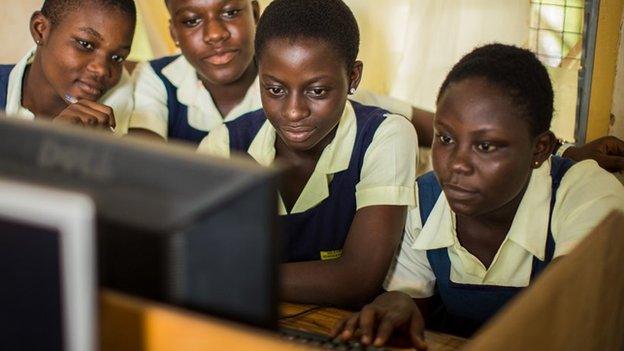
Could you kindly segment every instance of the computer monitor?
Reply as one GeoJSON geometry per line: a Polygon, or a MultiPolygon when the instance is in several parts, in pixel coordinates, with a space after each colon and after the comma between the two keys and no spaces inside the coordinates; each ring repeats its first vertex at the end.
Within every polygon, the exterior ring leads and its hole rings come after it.
{"type": "Polygon", "coordinates": [[[0,178],[0,350],[13,350],[96,351],[96,302],[94,247],[95,208],[91,199],[84,195],[13,182],[0,178]]]}
{"type": "Polygon", "coordinates": [[[0,117],[0,176],[40,183],[87,193],[94,200],[97,210],[97,242],[99,277],[101,285],[126,292],[259,326],[273,328],[277,323],[277,270],[278,256],[277,211],[277,182],[278,170],[260,167],[249,159],[220,160],[197,154],[189,147],[113,137],[103,132],[95,132],[69,126],[58,126],[48,122],[30,122],[0,117]]]}

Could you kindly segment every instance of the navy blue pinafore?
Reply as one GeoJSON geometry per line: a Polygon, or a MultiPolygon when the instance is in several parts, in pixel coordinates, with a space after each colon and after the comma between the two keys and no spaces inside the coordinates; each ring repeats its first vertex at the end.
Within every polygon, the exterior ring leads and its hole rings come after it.
{"type": "Polygon", "coordinates": [[[149,63],[166,88],[167,96],[168,118],[168,139],[173,139],[184,140],[198,145],[207,134],[209,132],[196,129],[190,126],[188,119],[188,107],[177,100],[177,87],[163,74],[162,70],[181,55],[165,57],[150,61],[149,63]]]}
{"type": "MultiPolygon", "coordinates": [[[[356,114],[357,128],[356,137],[349,164],[347,169],[335,174],[329,186],[329,196],[316,206],[302,213],[290,214],[281,216],[282,224],[284,255],[284,262],[310,261],[339,256],[356,212],[355,186],[359,181],[364,157],[376,131],[388,112],[377,107],[365,106],[351,101],[356,114]]],[[[231,150],[246,152],[266,119],[263,109],[243,115],[235,120],[226,123],[229,133],[231,150]]]]}
{"type": "Polygon", "coordinates": [[[2,111],[6,110],[9,79],[10,74],[13,69],[15,65],[0,65],[0,110],[2,111]]]}
{"type": "MultiPolygon", "coordinates": [[[[437,321],[442,324],[441,330],[467,336],[474,332],[522,289],[521,287],[461,284],[450,281],[450,270],[451,266],[447,247],[427,251],[427,257],[436,278],[436,289],[443,304],[445,321],[437,321]]],[[[566,172],[575,162],[552,155],[551,164],[552,190],[547,239],[545,245],[545,260],[541,261],[537,257],[533,258],[531,278],[532,282],[552,260],[555,248],[555,244],[550,225],[553,210],[556,199],[556,193],[562,178],[566,172]]],[[[422,223],[425,223],[442,191],[438,181],[432,171],[418,178],[419,209],[422,223]]]]}

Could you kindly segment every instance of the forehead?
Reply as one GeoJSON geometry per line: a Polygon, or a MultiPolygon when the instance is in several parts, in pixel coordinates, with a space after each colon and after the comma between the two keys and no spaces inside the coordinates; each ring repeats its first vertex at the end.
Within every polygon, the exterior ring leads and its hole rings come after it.
{"type": "Polygon", "coordinates": [[[253,0],[167,0],[166,4],[169,10],[170,11],[174,11],[184,7],[203,8],[219,8],[225,6],[229,4],[236,5],[241,5],[250,4],[253,0]]]}
{"type": "Polygon", "coordinates": [[[344,64],[342,59],[336,50],[327,42],[321,39],[311,38],[272,38],[267,41],[258,60],[260,70],[264,68],[287,65],[295,66],[302,70],[313,68],[316,70],[344,70],[344,64]]]}
{"type": "Polygon", "coordinates": [[[468,78],[449,84],[438,103],[435,119],[435,122],[460,128],[465,131],[492,130],[515,133],[524,129],[527,133],[531,130],[528,121],[520,116],[521,109],[514,105],[513,101],[508,92],[483,78],[468,78]]]}
{"type": "Polygon", "coordinates": [[[61,20],[53,28],[52,32],[77,31],[86,32],[105,41],[120,42],[125,44],[132,40],[134,29],[134,23],[131,19],[130,15],[114,7],[85,2],[79,8],[71,10],[63,14],[61,20]]]}

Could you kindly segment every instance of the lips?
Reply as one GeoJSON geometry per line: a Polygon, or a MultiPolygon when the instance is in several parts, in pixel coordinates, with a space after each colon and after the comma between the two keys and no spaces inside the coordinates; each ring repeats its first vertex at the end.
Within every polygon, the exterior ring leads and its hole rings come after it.
{"type": "Polygon", "coordinates": [[[84,95],[88,97],[97,99],[98,98],[103,94],[104,88],[99,84],[98,83],[79,80],[76,84],[79,88],[82,93],[81,95],[84,95]]]}
{"type": "Polygon", "coordinates": [[[465,200],[470,199],[478,195],[478,191],[464,186],[452,184],[446,184],[443,185],[444,192],[447,198],[455,200],[465,200]]]}
{"type": "Polygon", "coordinates": [[[237,54],[239,50],[231,49],[225,49],[221,50],[217,50],[213,53],[205,57],[203,60],[213,65],[224,65],[232,61],[237,54]]]}
{"type": "Polygon", "coordinates": [[[314,132],[314,128],[304,127],[299,127],[295,128],[283,128],[282,133],[285,138],[295,143],[301,143],[305,141],[310,138],[310,137],[314,132]]]}

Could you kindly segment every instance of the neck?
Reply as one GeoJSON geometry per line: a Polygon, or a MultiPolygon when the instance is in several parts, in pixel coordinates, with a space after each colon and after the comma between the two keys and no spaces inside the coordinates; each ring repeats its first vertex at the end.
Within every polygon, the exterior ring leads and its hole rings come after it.
{"type": "Polygon", "coordinates": [[[28,65],[24,73],[22,84],[22,99],[21,104],[37,116],[41,116],[51,118],[56,116],[67,107],[67,103],[59,97],[45,77],[41,65],[41,60],[40,55],[36,53],[32,64],[28,65]]]}
{"type": "Polygon", "coordinates": [[[517,211],[528,185],[528,180],[524,187],[516,197],[500,208],[494,211],[474,216],[469,216],[457,214],[458,232],[460,227],[460,222],[464,225],[469,225],[472,227],[479,227],[490,231],[502,233],[504,237],[511,227],[517,211]]]}
{"type": "Polygon", "coordinates": [[[279,136],[276,136],[275,146],[276,152],[276,158],[284,159],[289,163],[296,167],[299,164],[305,164],[311,162],[316,163],[324,150],[331,142],[334,138],[336,133],[337,125],[326,137],[309,150],[300,151],[294,150],[288,147],[279,136]]]}
{"type": "Polygon", "coordinates": [[[257,68],[253,61],[247,68],[241,77],[232,83],[221,85],[212,83],[201,77],[200,78],[204,86],[209,92],[215,104],[222,116],[226,116],[231,110],[243,100],[248,90],[253,83],[258,73],[257,68]]]}

